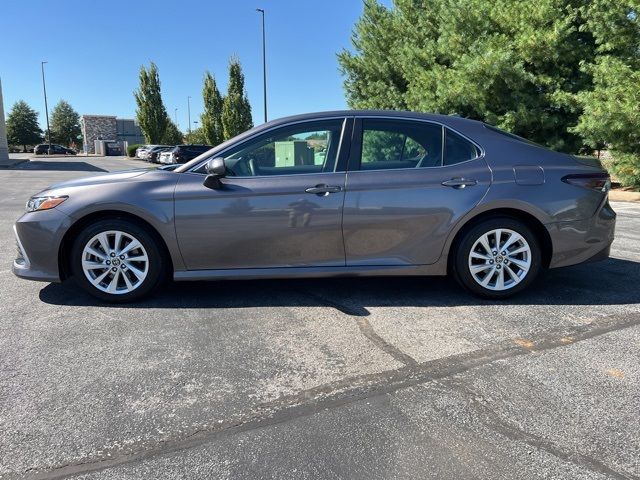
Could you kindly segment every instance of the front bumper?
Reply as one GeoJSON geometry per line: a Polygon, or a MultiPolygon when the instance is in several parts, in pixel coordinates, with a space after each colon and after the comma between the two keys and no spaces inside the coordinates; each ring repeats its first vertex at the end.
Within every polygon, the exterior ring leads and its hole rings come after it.
{"type": "Polygon", "coordinates": [[[608,258],[615,231],[616,214],[609,204],[608,200],[605,200],[594,216],[588,219],[568,222],[559,222],[546,225],[550,235],[553,247],[552,257],[549,267],[553,268],[573,265],[586,262],[601,260],[608,258]]]}
{"type": "Polygon", "coordinates": [[[32,212],[24,214],[14,225],[18,254],[13,263],[12,271],[17,276],[26,279],[49,282],[60,282],[60,272],[58,262],[58,252],[64,235],[72,223],[72,219],[54,207],[53,209],[39,212],[32,212]]]}

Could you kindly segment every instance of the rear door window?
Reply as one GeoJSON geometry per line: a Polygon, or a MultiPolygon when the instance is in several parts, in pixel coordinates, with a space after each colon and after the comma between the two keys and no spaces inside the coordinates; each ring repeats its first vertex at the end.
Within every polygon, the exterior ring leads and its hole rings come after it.
{"type": "Polygon", "coordinates": [[[402,169],[440,166],[442,162],[442,126],[436,123],[388,119],[362,119],[362,133],[360,170],[402,169]]]}

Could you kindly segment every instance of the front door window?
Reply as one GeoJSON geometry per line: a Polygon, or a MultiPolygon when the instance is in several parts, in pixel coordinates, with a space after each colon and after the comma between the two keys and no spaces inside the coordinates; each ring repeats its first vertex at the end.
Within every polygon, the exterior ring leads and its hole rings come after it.
{"type": "Polygon", "coordinates": [[[334,172],[343,125],[343,119],[332,120],[308,123],[302,123],[282,128],[241,145],[238,149],[225,156],[225,163],[231,175],[240,177],[303,174],[334,172]]]}

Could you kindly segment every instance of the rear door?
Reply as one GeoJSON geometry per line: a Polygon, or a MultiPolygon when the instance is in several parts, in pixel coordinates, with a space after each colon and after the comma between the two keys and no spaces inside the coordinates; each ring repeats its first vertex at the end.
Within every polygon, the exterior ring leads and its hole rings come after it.
{"type": "Polygon", "coordinates": [[[346,260],[348,266],[369,265],[418,265],[435,263],[441,255],[444,243],[452,226],[482,200],[490,185],[491,173],[479,147],[461,135],[435,122],[377,117],[356,118],[347,177],[343,224],[346,260]]]}

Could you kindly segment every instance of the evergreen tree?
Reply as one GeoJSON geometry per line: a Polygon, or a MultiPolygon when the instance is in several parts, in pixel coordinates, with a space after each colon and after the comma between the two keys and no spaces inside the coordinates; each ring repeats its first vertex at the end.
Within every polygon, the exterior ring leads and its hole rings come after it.
{"type": "Polygon", "coordinates": [[[148,70],[143,65],[140,69],[139,80],[140,83],[139,88],[134,94],[136,102],[138,107],[136,113],[139,124],[147,142],[151,144],[159,144],[162,140],[170,120],[162,100],[161,93],[161,86],[158,71],[155,63],[151,62],[148,70]]]}
{"type": "Polygon", "coordinates": [[[253,127],[251,109],[244,86],[244,78],[238,58],[232,58],[229,67],[229,81],[227,94],[223,102],[222,119],[224,138],[226,140],[235,136],[253,127]]]}
{"type": "Polygon", "coordinates": [[[6,123],[8,144],[13,145],[22,145],[25,152],[28,145],[37,145],[42,139],[43,133],[38,124],[38,113],[22,100],[18,100],[13,106],[7,117],[6,123]]]}
{"type": "Polygon", "coordinates": [[[593,87],[577,94],[577,100],[583,109],[583,113],[574,131],[583,136],[590,147],[597,149],[606,144],[611,151],[614,160],[608,165],[619,180],[626,185],[640,187],[640,24],[638,20],[640,1],[631,2],[619,0],[591,0],[580,12],[586,23],[586,27],[594,36],[597,46],[596,57],[592,62],[583,64],[583,71],[593,77],[593,87]]]}
{"type": "Polygon", "coordinates": [[[81,138],[80,118],[77,112],[73,109],[69,103],[64,100],[61,100],[52,110],[50,127],[51,131],[52,142],[59,143],[65,145],[77,144],[81,138]]]}
{"type": "Polygon", "coordinates": [[[184,136],[177,127],[173,121],[168,120],[167,126],[165,130],[164,134],[162,138],[161,144],[166,145],[178,145],[183,143],[184,136]]]}
{"type": "Polygon", "coordinates": [[[218,89],[213,75],[207,71],[205,75],[203,91],[204,111],[201,116],[201,123],[204,136],[207,144],[216,146],[224,141],[224,134],[222,121],[223,99],[218,89]]]}
{"type": "Polygon", "coordinates": [[[591,75],[580,68],[582,63],[593,58],[596,44],[593,35],[587,30],[579,9],[591,0],[468,0],[463,3],[449,0],[394,0],[394,8],[386,8],[375,0],[366,0],[363,16],[355,27],[353,37],[354,52],[344,51],[339,54],[340,65],[346,77],[345,85],[348,103],[353,107],[406,109],[459,115],[485,121],[561,151],[576,152],[583,144],[581,138],[568,129],[577,123],[581,110],[574,95],[591,85],[591,75]]]}

